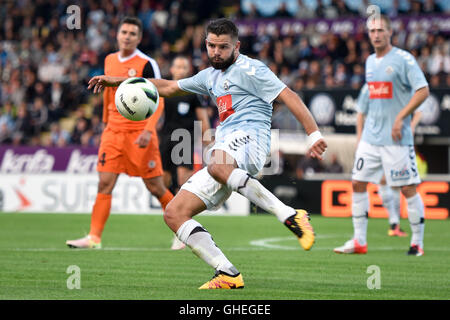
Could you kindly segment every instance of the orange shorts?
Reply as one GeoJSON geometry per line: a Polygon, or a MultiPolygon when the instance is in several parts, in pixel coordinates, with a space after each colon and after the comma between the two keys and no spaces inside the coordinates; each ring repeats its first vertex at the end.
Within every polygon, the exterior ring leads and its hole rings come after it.
{"type": "Polygon", "coordinates": [[[101,172],[124,173],[130,176],[136,176],[144,178],[151,178],[161,176],[163,172],[158,139],[156,132],[152,132],[151,138],[149,144],[146,148],[140,148],[134,143],[138,137],[142,132],[142,130],[126,131],[117,131],[107,127],[102,134],[98,155],[97,171],[101,172]]]}

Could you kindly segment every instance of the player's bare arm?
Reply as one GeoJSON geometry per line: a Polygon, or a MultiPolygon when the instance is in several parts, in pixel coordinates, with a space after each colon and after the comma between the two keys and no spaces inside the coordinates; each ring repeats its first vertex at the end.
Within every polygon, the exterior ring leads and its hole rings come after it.
{"type": "Polygon", "coordinates": [[[412,97],[407,105],[401,110],[397,116],[392,129],[392,137],[394,141],[399,141],[402,137],[401,131],[403,123],[403,119],[414,112],[424,101],[429,95],[429,90],[428,86],[426,86],[417,90],[412,97]]]}
{"type": "Polygon", "coordinates": [[[101,76],[95,76],[89,80],[87,89],[93,89],[93,93],[98,93],[102,91],[105,87],[112,87],[119,86],[121,82],[125,81],[128,77],[118,77],[103,75],[99,75],[101,76]]]}
{"type": "MultiPolygon", "coordinates": [[[[287,87],[280,92],[279,96],[278,94],[277,100],[285,104],[288,108],[294,115],[298,121],[302,124],[308,136],[312,134],[314,135],[317,131],[320,135],[318,127],[312,115],[306,106],[298,95],[287,87]]],[[[323,159],[322,154],[326,151],[327,145],[324,139],[321,138],[314,142],[313,142],[308,152],[310,152],[311,156],[317,158],[321,160],[323,159]]]]}
{"type": "Polygon", "coordinates": [[[161,97],[171,97],[185,95],[191,94],[191,93],[181,90],[176,80],[156,79],[152,78],[147,80],[151,81],[154,85],[155,85],[161,97]]]}
{"type": "MultiPolygon", "coordinates": [[[[170,97],[191,94],[188,92],[186,92],[180,89],[176,81],[172,80],[159,79],[149,78],[148,80],[152,82],[156,86],[160,96],[163,97],[170,97]]],[[[98,93],[102,91],[106,87],[112,87],[119,86],[121,82],[125,81],[128,77],[117,77],[102,75],[100,76],[96,76],[90,79],[88,85],[88,89],[93,89],[93,93],[98,93]]]]}
{"type": "Polygon", "coordinates": [[[365,116],[363,113],[359,112],[357,114],[356,126],[357,140],[357,145],[358,145],[362,135],[363,127],[364,129],[365,116]]]}
{"type": "Polygon", "coordinates": [[[422,117],[422,111],[416,111],[415,113],[414,111],[413,117],[411,121],[411,129],[414,137],[415,131],[415,130],[422,117]]]}

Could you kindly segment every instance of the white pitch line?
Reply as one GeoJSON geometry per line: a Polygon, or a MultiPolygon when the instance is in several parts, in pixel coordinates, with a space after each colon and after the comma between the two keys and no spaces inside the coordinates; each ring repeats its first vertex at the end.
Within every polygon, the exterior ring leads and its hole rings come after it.
{"type": "MultiPolygon", "coordinates": [[[[298,246],[290,246],[274,244],[272,243],[277,242],[289,240],[294,240],[297,242],[295,238],[296,237],[291,236],[289,237],[282,237],[266,238],[250,241],[250,245],[262,247],[271,249],[290,250],[298,250],[298,246]]],[[[316,235],[316,239],[322,239],[339,237],[341,235],[333,234],[323,234],[321,235],[316,235]]]]}

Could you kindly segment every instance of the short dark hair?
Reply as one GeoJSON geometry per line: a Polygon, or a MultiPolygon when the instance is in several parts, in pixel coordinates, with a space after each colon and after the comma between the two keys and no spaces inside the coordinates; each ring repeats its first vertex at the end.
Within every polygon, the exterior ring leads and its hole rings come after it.
{"type": "Polygon", "coordinates": [[[119,30],[123,24],[132,24],[138,26],[139,32],[139,34],[142,34],[143,28],[143,26],[141,21],[139,18],[130,16],[124,16],[126,17],[122,18],[119,24],[118,29],[119,30]]]}
{"type": "Polygon", "coordinates": [[[225,18],[221,18],[214,20],[210,21],[206,28],[206,34],[207,36],[210,32],[218,36],[223,34],[230,35],[230,36],[233,40],[237,40],[238,36],[238,29],[236,25],[230,20],[225,18]]]}

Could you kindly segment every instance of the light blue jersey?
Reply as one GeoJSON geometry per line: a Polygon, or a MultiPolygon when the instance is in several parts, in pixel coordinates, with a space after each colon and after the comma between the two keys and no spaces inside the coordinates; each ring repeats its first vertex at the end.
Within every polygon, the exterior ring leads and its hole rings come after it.
{"type": "Polygon", "coordinates": [[[393,140],[391,135],[394,122],[399,112],[407,105],[415,91],[428,85],[424,75],[413,56],[409,53],[394,46],[383,58],[376,58],[375,54],[370,55],[366,62],[366,85],[362,89],[357,102],[357,107],[359,111],[366,115],[366,118],[361,139],[373,145],[413,145],[413,138],[410,126],[411,119],[411,115],[403,119],[402,138],[398,143],[393,140]]]}
{"type": "Polygon", "coordinates": [[[267,152],[270,150],[270,132],[273,100],[277,97],[286,86],[267,66],[258,60],[239,54],[236,61],[224,71],[210,67],[201,71],[192,77],[184,79],[178,81],[178,86],[184,91],[200,94],[209,95],[216,104],[219,112],[220,124],[216,129],[216,138],[223,138],[228,134],[237,130],[250,131],[256,131],[267,152]]]}

